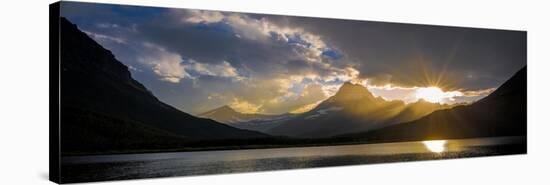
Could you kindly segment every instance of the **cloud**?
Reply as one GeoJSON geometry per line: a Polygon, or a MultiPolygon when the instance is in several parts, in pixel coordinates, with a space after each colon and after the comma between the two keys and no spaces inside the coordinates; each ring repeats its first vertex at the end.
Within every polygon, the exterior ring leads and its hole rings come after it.
{"type": "Polygon", "coordinates": [[[485,96],[489,95],[491,93],[497,89],[498,88],[490,88],[486,89],[483,89],[475,91],[465,91],[463,92],[464,96],[468,97],[485,96]]]}
{"type": "Polygon", "coordinates": [[[213,11],[195,10],[187,10],[187,14],[191,15],[183,18],[182,17],[182,21],[186,22],[195,23],[207,23],[218,22],[224,19],[224,18],[223,14],[217,11],[213,11]]]}
{"type": "Polygon", "coordinates": [[[259,105],[253,104],[245,100],[237,99],[239,98],[234,98],[232,102],[228,104],[230,105],[229,106],[239,112],[244,113],[257,113],[262,106],[263,105],[259,105]]]}
{"type": "MultiPolygon", "coordinates": [[[[291,27],[274,24],[267,19],[254,17],[245,14],[204,11],[172,10],[170,16],[179,23],[180,27],[167,27],[157,24],[141,27],[151,31],[148,36],[159,35],[148,39],[154,40],[187,58],[183,63],[186,72],[192,76],[201,75],[232,77],[241,81],[231,83],[234,88],[226,88],[223,96],[208,96],[206,100],[229,103],[245,102],[249,105],[254,105],[259,109],[247,109],[247,111],[256,110],[266,113],[283,113],[299,107],[319,101],[335,93],[338,84],[348,81],[359,80],[359,71],[352,66],[343,64],[334,65],[335,60],[343,58],[337,49],[328,46],[321,37],[298,27],[291,27]],[[307,88],[316,87],[318,93],[314,100],[301,97],[301,93],[312,94],[307,88]],[[164,38],[164,35],[172,35],[180,33],[177,38],[164,38]],[[208,44],[209,49],[200,45],[208,44]],[[298,86],[303,87],[298,89],[292,89],[298,86]]],[[[197,87],[213,89],[210,84],[217,83],[213,78],[197,78],[197,87]]]]}
{"type": "Polygon", "coordinates": [[[227,61],[222,61],[221,63],[217,64],[200,63],[192,59],[186,59],[184,60],[182,56],[176,53],[167,51],[165,48],[151,43],[146,42],[142,45],[149,50],[149,54],[137,59],[141,62],[150,65],[155,74],[157,74],[162,80],[174,83],[179,83],[181,79],[186,78],[193,79],[197,79],[203,76],[210,76],[232,78],[238,80],[242,79],[235,68],[227,61]]]}
{"type": "Polygon", "coordinates": [[[152,54],[144,57],[138,58],[138,61],[150,65],[155,74],[159,76],[161,80],[173,83],[179,83],[182,78],[191,76],[185,71],[185,67],[182,64],[182,57],[178,54],[170,52],[163,48],[150,43],[144,43],[143,46],[151,51],[152,54]]]}
{"type": "Polygon", "coordinates": [[[119,25],[118,24],[104,23],[98,23],[96,24],[98,28],[111,29],[115,28],[119,28],[119,25]]]}
{"type": "Polygon", "coordinates": [[[416,87],[403,87],[387,85],[382,86],[370,85],[370,84],[366,87],[374,94],[372,95],[378,96],[390,101],[395,100],[400,100],[405,102],[406,103],[416,102],[418,99],[416,98],[415,93],[418,88],[416,87]]]}
{"type": "Polygon", "coordinates": [[[321,101],[327,98],[320,85],[312,82],[292,83],[288,83],[288,79],[244,79],[239,81],[228,83],[225,81],[220,81],[203,79],[197,82],[198,88],[204,87],[210,89],[210,93],[208,93],[206,99],[202,104],[210,104],[202,110],[197,112],[203,112],[222,105],[235,105],[235,110],[240,110],[248,112],[258,111],[254,113],[278,114],[285,113],[316,102],[321,101]],[[236,107],[242,107],[240,109],[236,107]]]}
{"type": "Polygon", "coordinates": [[[289,17],[269,16],[270,20],[276,20],[292,26],[301,26],[304,30],[314,32],[322,37],[326,42],[338,47],[345,55],[345,59],[356,64],[356,69],[361,71],[361,77],[368,78],[378,81],[378,85],[383,85],[387,82],[403,87],[426,86],[431,82],[438,80],[445,89],[457,89],[461,88],[471,90],[491,88],[498,86],[526,64],[526,32],[467,28],[432,26],[408,24],[402,24],[362,21],[356,21],[332,19],[322,19],[298,17],[289,17]],[[476,78],[466,78],[470,75],[476,78]]]}
{"type": "Polygon", "coordinates": [[[230,63],[226,61],[222,61],[220,64],[216,64],[200,63],[196,61],[192,60],[188,60],[184,65],[186,70],[192,71],[198,74],[199,75],[205,75],[222,77],[226,77],[239,79],[243,78],[239,76],[239,75],[236,68],[232,67],[230,63]]]}
{"type": "Polygon", "coordinates": [[[82,31],[85,33],[89,36],[96,40],[100,40],[106,42],[114,42],[118,44],[125,44],[127,43],[125,39],[111,36],[106,35],[102,34],[100,34],[88,31],[82,31]]]}
{"type": "Polygon", "coordinates": [[[266,112],[279,113],[283,113],[292,111],[296,111],[301,108],[306,109],[308,104],[310,105],[326,99],[327,97],[322,90],[321,85],[317,84],[311,84],[305,85],[302,89],[295,93],[287,92],[284,96],[272,99],[264,103],[262,110],[266,112]]]}
{"type": "Polygon", "coordinates": [[[328,48],[326,43],[322,40],[320,36],[314,34],[306,31],[299,27],[280,26],[271,22],[267,19],[263,18],[257,19],[241,13],[225,13],[214,11],[188,10],[174,10],[173,13],[177,16],[181,16],[181,20],[185,23],[221,25],[226,25],[232,28],[232,30],[238,38],[245,38],[251,40],[264,42],[277,41],[282,42],[293,47],[292,50],[306,61],[313,62],[321,62],[321,58],[324,51],[332,51],[333,55],[337,55],[337,51],[332,48],[328,48]]]}
{"type": "MultiPolygon", "coordinates": [[[[380,86],[369,84],[366,87],[376,96],[382,97],[387,100],[400,100],[406,103],[410,103],[415,102],[422,98],[417,96],[417,93],[421,92],[430,87],[406,87],[396,86],[388,84],[380,86]]],[[[443,103],[453,104],[458,103],[467,103],[475,101],[485,97],[495,90],[497,88],[488,88],[490,89],[468,90],[454,90],[448,91],[442,90],[439,95],[438,99],[442,99],[443,103]]]]}

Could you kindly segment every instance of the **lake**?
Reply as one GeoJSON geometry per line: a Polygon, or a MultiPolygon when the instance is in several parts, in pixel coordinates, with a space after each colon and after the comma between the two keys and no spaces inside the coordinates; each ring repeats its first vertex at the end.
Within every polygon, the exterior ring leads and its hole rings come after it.
{"type": "Polygon", "coordinates": [[[179,176],[209,174],[244,172],[317,167],[395,162],[471,157],[526,153],[526,137],[495,137],[493,138],[485,138],[405,142],[328,146],[260,149],[208,151],[158,153],[76,156],[62,157],[61,174],[62,182],[72,182],[116,180],[139,178],[179,176]]]}

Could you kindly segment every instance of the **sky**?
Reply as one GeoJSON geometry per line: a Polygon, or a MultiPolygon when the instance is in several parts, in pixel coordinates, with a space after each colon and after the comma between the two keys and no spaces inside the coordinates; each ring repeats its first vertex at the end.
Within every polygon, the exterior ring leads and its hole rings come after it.
{"type": "Polygon", "coordinates": [[[334,94],[343,83],[350,82],[363,85],[375,95],[388,100],[400,100],[409,103],[438,95],[433,101],[448,104],[473,102],[488,95],[526,64],[526,32],[514,31],[464,28],[303,17],[165,8],[71,2],[62,2],[61,14],[105,48],[111,50],[118,60],[128,66],[133,77],[153,92],[160,100],[188,113],[198,114],[227,104],[239,112],[273,114],[306,111],[334,94]]]}

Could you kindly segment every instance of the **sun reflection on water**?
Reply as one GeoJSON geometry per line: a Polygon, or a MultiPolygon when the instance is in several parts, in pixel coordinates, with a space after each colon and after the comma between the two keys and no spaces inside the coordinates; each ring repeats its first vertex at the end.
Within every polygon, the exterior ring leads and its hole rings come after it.
{"type": "Polygon", "coordinates": [[[424,144],[426,148],[432,152],[436,153],[440,153],[446,150],[446,145],[447,141],[445,140],[432,140],[428,141],[423,141],[422,143],[424,144]]]}

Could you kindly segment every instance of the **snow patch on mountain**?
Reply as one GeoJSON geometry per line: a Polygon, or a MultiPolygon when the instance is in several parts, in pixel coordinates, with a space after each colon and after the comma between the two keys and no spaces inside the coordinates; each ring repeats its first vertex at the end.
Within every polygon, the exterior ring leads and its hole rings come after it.
{"type": "Polygon", "coordinates": [[[327,108],[315,111],[318,113],[311,115],[307,116],[303,119],[309,120],[310,119],[315,119],[322,115],[328,114],[330,112],[339,111],[343,110],[343,107],[331,107],[327,108]]]}

